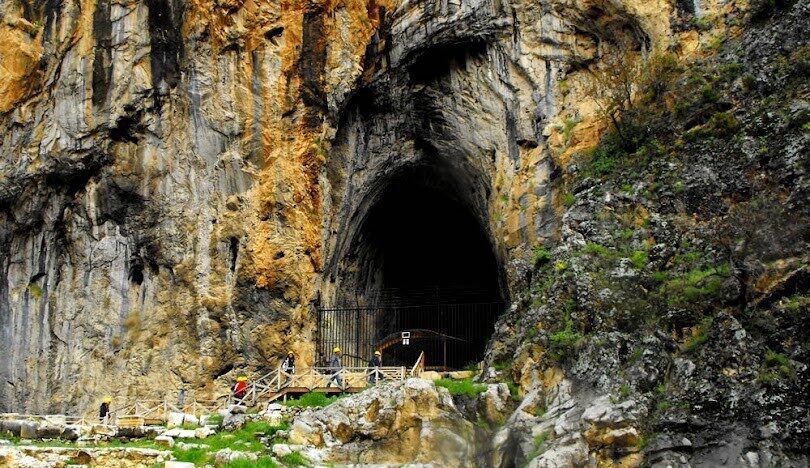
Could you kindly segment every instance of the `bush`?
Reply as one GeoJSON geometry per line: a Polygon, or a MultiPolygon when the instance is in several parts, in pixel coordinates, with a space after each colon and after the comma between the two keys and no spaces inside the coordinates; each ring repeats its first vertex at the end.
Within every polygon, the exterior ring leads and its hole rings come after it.
{"type": "Polygon", "coordinates": [[[643,269],[647,264],[649,260],[646,252],[640,250],[636,250],[631,254],[630,259],[634,267],[639,270],[643,269]]]}
{"type": "Polygon", "coordinates": [[[550,350],[550,354],[556,361],[563,361],[573,353],[583,338],[583,335],[571,329],[571,324],[569,323],[564,330],[559,331],[551,335],[549,339],[550,350]]]}
{"type": "Polygon", "coordinates": [[[535,264],[540,264],[545,263],[550,259],[552,254],[548,249],[541,245],[533,247],[533,259],[535,264]]]}
{"type": "Polygon", "coordinates": [[[740,125],[734,116],[727,112],[718,112],[711,117],[707,125],[708,129],[713,132],[717,136],[722,136],[720,137],[728,136],[734,133],[740,125]]]}
{"type": "Polygon", "coordinates": [[[299,452],[295,451],[281,457],[281,461],[287,466],[308,466],[310,465],[309,461],[299,452]]]}
{"type": "Polygon", "coordinates": [[[486,391],[486,385],[474,383],[471,378],[456,380],[448,378],[443,378],[435,381],[435,385],[437,386],[446,388],[452,396],[463,395],[474,397],[486,391]]]}
{"type": "Polygon", "coordinates": [[[708,334],[713,322],[713,317],[705,317],[701,322],[695,335],[688,340],[682,347],[682,353],[689,353],[693,351],[704,344],[708,341],[708,334]]]}
{"type": "Polygon", "coordinates": [[[588,242],[585,247],[584,250],[586,253],[601,257],[611,257],[611,250],[608,248],[600,244],[592,242],[588,242]]]}
{"type": "Polygon", "coordinates": [[[284,404],[291,407],[299,407],[303,408],[310,407],[325,407],[341,398],[340,396],[335,396],[329,397],[322,393],[314,392],[309,392],[297,399],[289,400],[284,404]]]}

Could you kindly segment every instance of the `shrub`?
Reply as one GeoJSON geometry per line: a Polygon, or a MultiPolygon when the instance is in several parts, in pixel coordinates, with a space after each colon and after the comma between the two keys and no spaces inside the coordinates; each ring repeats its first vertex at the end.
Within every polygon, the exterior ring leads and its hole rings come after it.
{"type": "Polygon", "coordinates": [[[649,260],[646,252],[640,250],[636,250],[631,254],[630,259],[634,267],[639,270],[643,269],[647,264],[649,260]]]}
{"type": "Polygon", "coordinates": [[[572,354],[580,343],[584,336],[578,332],[572,331],[570,321],[566,327],[566,328],[551,335],[549,339],[550,349],[550,354],[556,361],[562,361],[572,354]]]}
{"type": "Polygon", "coordinates": [[[546,262],[550,259],[552,254],[548,249],[541,245],[533,247],[533,259],[535,264],[541,264],[546,262]]]}
{"type": "Polygon", "coordinates": [[[734,133],[738,129],[739,124],[735,117],[727,112],[719,112],[712,115],[707,126],[716,136],[728,136],[734,133]]]}
{"type": "Polygon", "coordinates": [[[769,384],[782,379],[793,379],[796,375],[789,358],[784,354],[776,352],[768,348],[765,357],[764,368],[759,375],[757,380],[762,383],[769,384]]]}
{"type": "Polygon", "coordinates": [[[587,253],[601,257],[607,257],[611,256],[611,250],[604,246],[600,244],[592,242],[588,242],[583,250],[587,253]]]}
{"type": "Polygon", "coordinates": [[[568,264],[564,261],[556,261],[554,265],[554,270],[559,273],[563,272],[568,269],[568,264]]]}
{"type": "Polygon", "coordinates": [[[570,193],[566,193],[563,198],[563,202],[566,207],[570,207],[573,206],[576,201],[576,198],[574,194],[570,193]]]}
{"type": "Polygon", "coordinates": [[[708,341],[708,333],[713,323],[713,317],[705,317],[701,322],[696,332],[682,347],[682,353],[689,353],[693,351],[704,344],[708,341]]]}
{"type": "Polygon", "coordinates": [[[341,398],[340,396],[335,396],[329,397],[322,393],[314,392],[309,392],[297,399],[289,400],[284,404],[291,407],[299,407],[303,408],[310,407],[325,407],[341,398]]]}
{"type": "Polygon", "coordinates": [[[471,378],[456,380],[448,378],[443,378],[435,381],[435,385],[446,388],[450,393],[450,394],[455,396],[460,395],[464,395],[474,397],[486,391],[486,385],[474,383],[471,378]]]}
{"type": "Polygon", "coordinates": [[[299,452],[295,451],[281,457],[281,461],[287,466],[308,466],[310,465],[309,461],[299,452]]]}
{"type": "Polygon", "coordinates": [[[276,468],[279,466],[275,462],[272,457],[268,456],[263,456],[254,461],[242,459],[236,460],[229,462],[222,467],[224,468],[276,468]]]}

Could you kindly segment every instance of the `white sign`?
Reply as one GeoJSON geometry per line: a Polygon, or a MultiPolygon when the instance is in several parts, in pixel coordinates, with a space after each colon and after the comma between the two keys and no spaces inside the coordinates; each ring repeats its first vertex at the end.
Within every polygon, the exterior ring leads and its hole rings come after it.
{"type": "Polygon", "coordinates": [[[410,340],[406,338],[406,339],[401,340],[404,342],[401,344],[405,345],[409,345],[409,342],[410,340]]]}
{"type": "Polygon", "coordinates": [[[405,332],[401,332],[402,344],[405,345],[409,345],[410,337],[410,332],[408,331],[403,331],[405,332]]]}

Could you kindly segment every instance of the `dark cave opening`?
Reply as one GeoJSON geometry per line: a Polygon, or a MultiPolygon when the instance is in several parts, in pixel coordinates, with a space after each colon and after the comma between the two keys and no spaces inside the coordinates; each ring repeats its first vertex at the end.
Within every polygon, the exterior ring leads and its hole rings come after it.
{"type": "Polygon", "coordinates": [[[458,369],[482,360],[488,338],[492,335],[495,322],[502,311],[505,297],[502,286],[501,272],[492,243],[481,219],[483,215],[474,213],[468,196],[471,191],[465,178],[450,177],[452,172],[429,166],[418,166],[403,170],[387,182],[363,221],[354,243],[360,272],[364,272],[359,282],[369,310],[373,311],[373,326],[366,327],[374,336],[373,347],[383,347],[385,365],[413,365],[421,352],[425,351],[427,367],[458,369]],[[410,344],[404,345],[400,336],[403,331],[411,332],[410,344]]]}

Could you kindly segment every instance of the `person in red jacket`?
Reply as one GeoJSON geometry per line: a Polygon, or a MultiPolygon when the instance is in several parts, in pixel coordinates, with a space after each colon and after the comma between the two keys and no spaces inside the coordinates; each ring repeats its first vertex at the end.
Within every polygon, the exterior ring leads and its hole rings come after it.
{"type": "Polygon", "coordinates": [[[234,396],[238,399],[241,399],[245,397],[247,390],[247,377],[243,375],[237,376],[237,381],[233,389],[234,396]]]}

